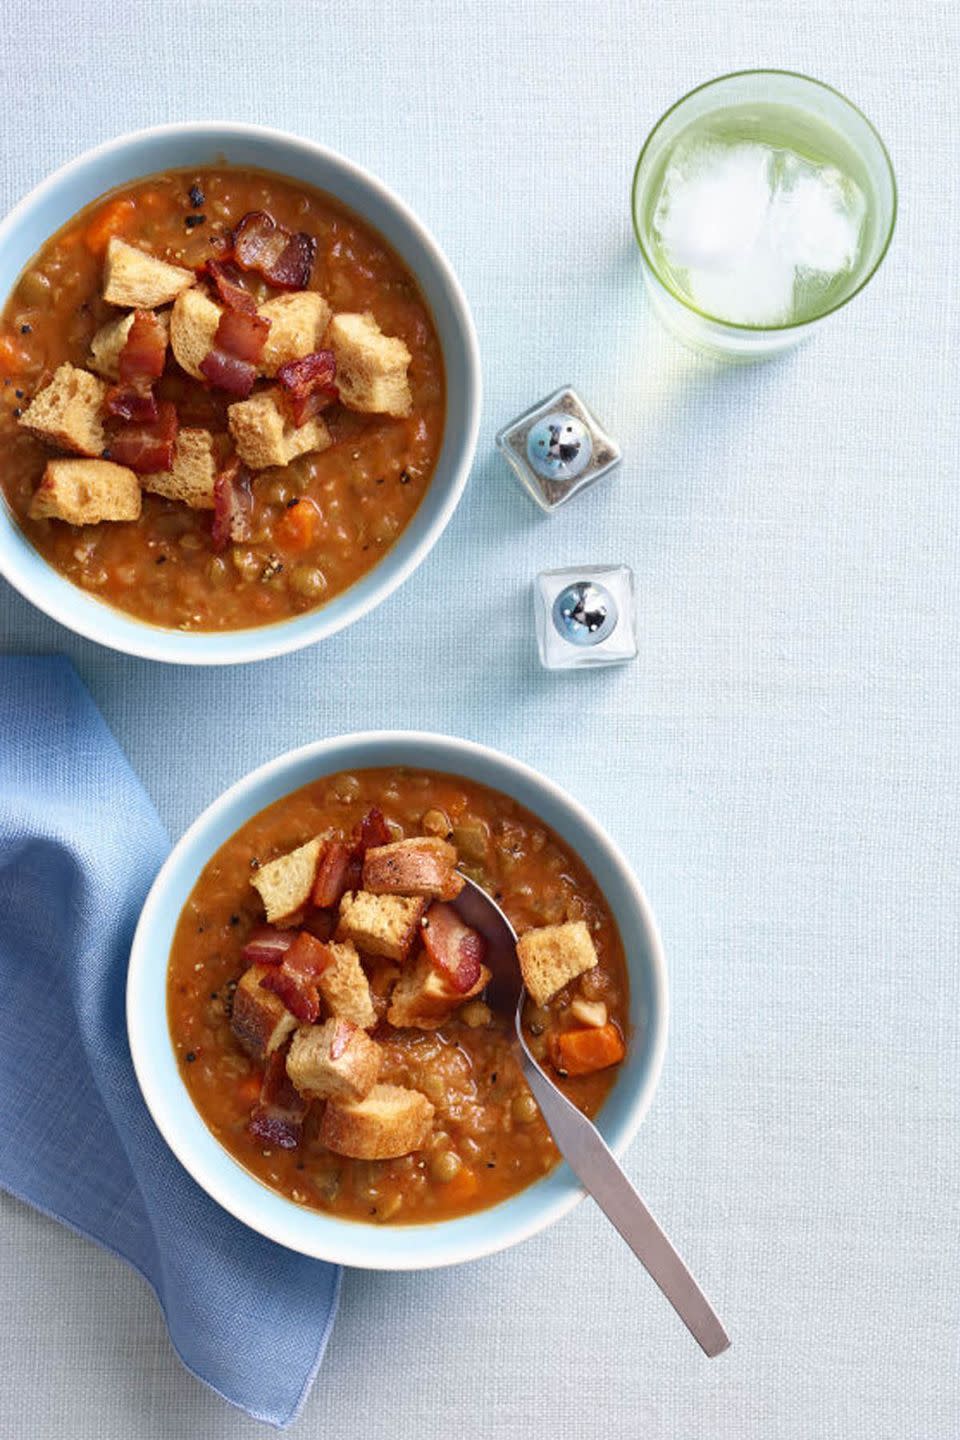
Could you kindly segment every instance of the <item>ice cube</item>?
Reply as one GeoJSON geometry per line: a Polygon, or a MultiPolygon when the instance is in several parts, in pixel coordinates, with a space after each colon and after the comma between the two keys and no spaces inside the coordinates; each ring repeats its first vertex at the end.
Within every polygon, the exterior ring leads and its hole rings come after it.
{"type": "Polygon", "coordinates": [[[771,151],[754,143],[731,146],[707,143],[688,150],[678,146],[666,171],[655,221],[663,244],[679,268],[721,270],[737,265],[756,243],[768,209],[772,192],[770,175],[771,151]]]}
{"type": "Polygon", "coordinates": [[[654,228],[666,260],[698,309],[734,323],[763,326],[783,323],[793,318],[802,295],[809,296],[856,262],[866,206],[860,187],[832,165],[817,165],[793,152],[756,143],[729,143],[699,138],[678,146],[665,173],[654,216],[654,228]]]}

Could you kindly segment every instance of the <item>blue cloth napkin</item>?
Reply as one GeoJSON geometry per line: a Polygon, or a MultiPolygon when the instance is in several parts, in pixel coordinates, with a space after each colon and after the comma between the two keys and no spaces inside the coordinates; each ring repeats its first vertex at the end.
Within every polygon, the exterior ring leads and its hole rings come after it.
{"type": "Polygon", "coordinates": [[[306,1259],[259,1237],[220,1209],[188,1176],[156,1130],[139,1093],[127,1045],[123,998],[129,949],[140,907],[169,845],[156,812],[69,662],[59,657],[0,658],[0,1053],[0,1186],[124,1258],[148,1280],[162,1306],[173,1345],[186,1367],[225,1399],[259,1419],[281,1427],[295,1420],[319,1366],[336,1314],[340,1280],[338,1267],[306,1259]]]}

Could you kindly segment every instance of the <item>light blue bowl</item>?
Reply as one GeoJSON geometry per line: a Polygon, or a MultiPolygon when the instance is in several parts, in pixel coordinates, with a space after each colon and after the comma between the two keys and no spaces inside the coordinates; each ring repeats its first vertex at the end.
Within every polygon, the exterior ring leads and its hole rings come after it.
{"type": "Polygon", "coordinates": [[[392,593],[424,559],[450,520],[466,483],[475,450],[481,402],[480,358],[471,313],[454,272],[433,238],[401,200],[366,171],[320,145],[264,127],[211,123],[190,123],[159,127],[123,136],[78,157],[41,183],[0,222],[0,296],[8,296],[25,266],[46,240],[85,206],[112,189],[150,174],[176,168],[226,164],[270,171],[327,191],[374,226],[389,242],[413,272],[432,311],[446,366],[447,408],[444,441],[430,486],[412,521],[380,561],[366,576],[318,610],[272,625],[220,634],[183,632],[151,626],[101,602],[57,573],[29,543],[4,502],[0,502],[0,572],[31,602],[68,628],[114,649],[157,660],[188,664],[226,664],[256,660],[305,647],[353,623],[392,593]]]}
{"type": "Polygon", "coordinates": [[[399,764],[462,775],[509,794],[555,829],[588,865],[609,902],[624,941],[631,984],[630,1019],[633,1031],[626,1061],[597,1121],[613,1151],[622,1152],[635,1134],[656,1090],[666,1042],[668,1005],[665,966],[655,922],[645,895],[620,852],[587,812],[558,787],[528,767],[492,749],[452,737],[414,732],[376,732],[331,738],[288,753],[239,781],[200,816],[174,849],[150,891],[134,940],[127,986],[127,1022],[132,1057],[143,1095],[161,1133],[192,1177],[227,1210],[259,1233],[306,1255],[365,1268],[391,1270],[430,1268],[474,1259],[517,1243],[557,1220],[582,1198],[583,1192],[565,1165],[505,1202],[463,1218],[425,1224],[381,1227],[327,1216],[297,1206],[261,1184],[222,1148],[199,1116],[180,1077],[166,1022],[166,973],[171,944],[181,911],[207,861],[248,819],[278,799],[326,775],[341,771],[399,764]]]}

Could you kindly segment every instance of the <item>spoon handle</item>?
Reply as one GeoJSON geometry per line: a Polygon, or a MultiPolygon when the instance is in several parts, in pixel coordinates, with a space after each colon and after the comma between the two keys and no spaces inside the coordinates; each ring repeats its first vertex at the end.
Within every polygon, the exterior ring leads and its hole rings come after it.
{"type": "Polygon", "coordinates": [[[670,1241],[644,1203],[595,1126],[542,1074],[535,1062],[525,1057],[524,1068],[526,1077],[557,1146],[577,1177],[627,1242],[708,1357],[715,1357],[731,1344],[719,1318],[670,1241]]]}

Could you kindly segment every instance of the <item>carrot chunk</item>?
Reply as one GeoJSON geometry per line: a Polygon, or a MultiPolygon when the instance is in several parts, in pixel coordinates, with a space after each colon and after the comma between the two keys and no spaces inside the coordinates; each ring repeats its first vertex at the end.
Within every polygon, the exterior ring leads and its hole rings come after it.
{"type": "Polygon", "coordinates": [[[21,348],[13,336],[0,333],[0,374],[15,375],[24,367],[25,359],[21,348]]]}
{"type": "Polygon", "coordinates": [[[453,1205],[462,1205],[476,1194],[479,1187],[479,1181],[475,1172],[464,1164],[451,1180],[443,1184],[442,1191],[442,1197],[453,1205]]]}
{"type": "Polygon", "coordinates": [[[137,206],[131,198],[121,198],[110,202],[100,209],[87,227],[84,236],[85,242],[91,253],[98,255],[104,252],[111,237],[123,233],[133,221],[137,206]]]}
{"type": "Polygon", "coordinates": [[[276,526],[276,536],[279,544],[286,550],[298,552],[309,549],[316,538],[319,519],[318,509],[312,500],[304,498],[298,500],[284,512],[276,526]]]}
{"type": "Polygon", "coordinates": [[[564,1032],[551,1038],[550,1047],[550,1058],[557,1069],[573,1076],[586,1075],[619,1063],[625,1056],[625,1047],[621,1034],[612,1022],[598,1028],[591,1027],[564,1032]]]}

